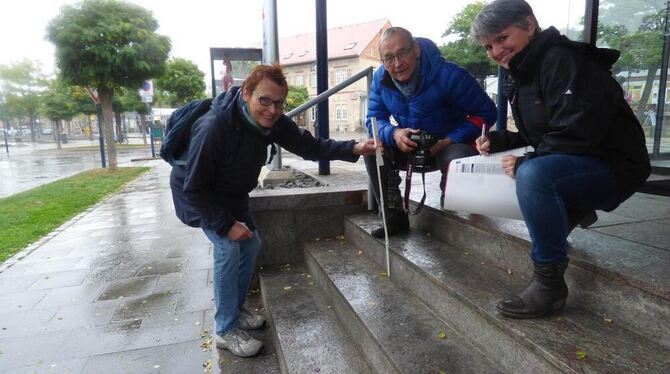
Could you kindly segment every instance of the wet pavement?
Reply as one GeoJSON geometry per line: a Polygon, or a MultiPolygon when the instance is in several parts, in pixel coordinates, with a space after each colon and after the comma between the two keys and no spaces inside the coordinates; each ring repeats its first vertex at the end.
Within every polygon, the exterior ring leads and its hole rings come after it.
{"type": "MultiPolygon", "coordinates": [[[[4,143],[0,155],[0,198],[79,173],[85,170],[101,167],[100,153],[98,140],[91,141],[87,140],[75,140],[63,145],[61,150],[56,149],[55,143],[25,143],[19,144],[13,143],[9,149],[9,153],[5,152],[4,143]],[[82,147],[92,148],[85,150],[75,150],[82,147]]],[[[117,160],[119,166],[130,166],[131,159],[151,157],[150,144],[143,148],[123,149],[117,148],[117,160]]],[[[132,138],[133,144],[142,144],[142,140],[138,138],[132,138]]]]}
{"type": "MultiPolygon", "coordinates": [[[[121,191],[86,211],[0,265],[0,373],[201,373],[208,368],[217,373],[218,365],[212,362],[210,334],[212,322],[211,251],[209,243],[201,231],[184,226],[175,217],[168,184],[169,166],[160,160],[128,163],[139,166],[152,166],[151,170],[121,191]]],[[[5,181],[16,178],[17,170],[45,170],[45,180],[55,177],[57,173],[46,173],[60,163],[68,173],[83,165],[98,167],[95,154],[54,161],[41,160],[32,152],[18,152],[0,156],[0,193],[27,188],[28,182],[5,181]]],[[[330,176],[316,176],[330,185],[367,186],[365,168],[361,161],[355,164],[332,162],[330,176]]],[[[631,224],[649,223],[646,231],[656,229],[658,236],[668,238],[666,220],[670,218],[670,198],[653,198],[662,214],[658,217],[637,220],[631,224]]],[[[298,160],[287,155],[283,164],[314,174],[318,173],[317,163],[298,160]]],[[[437,173],[427,177],[429,193],[428,205],[437,206],[437,173]]],[[[639,229],[622,223],[616,236],[630,241],[639,229]]],[[[136,155],[119,156],[120,165],[136,155]]],[[[421,191],[420,178],[416,178],[414,193],[421,191]]]]}

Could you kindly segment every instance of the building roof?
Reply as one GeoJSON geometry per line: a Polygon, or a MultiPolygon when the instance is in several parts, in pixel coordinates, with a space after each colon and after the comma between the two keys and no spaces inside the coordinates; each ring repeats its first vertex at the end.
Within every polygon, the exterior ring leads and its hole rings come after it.
{"type": "MultiPolygon", "coordinates": [[[[359,56],[372,41],[377,34],[387,25],[390,27],[390,22],[386,19],[380,19],[368,22],[332,28],[327,30],[328,48],[328,58],[333,59],[359,56]]],[[[285,66],[291,65],[302,64],[316,61],[316,33],[311,33],[307,34],[301,34],[288,37],[279,38],[278,42],[279,46],[279,63],[285,66]]]]}

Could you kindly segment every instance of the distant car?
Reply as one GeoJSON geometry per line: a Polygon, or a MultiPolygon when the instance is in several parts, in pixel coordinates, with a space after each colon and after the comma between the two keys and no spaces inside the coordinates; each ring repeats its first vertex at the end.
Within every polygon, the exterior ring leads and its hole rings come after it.
{"type": "Polygon", "coordinates": [[[46,129],[42,129],[42,134],[45,135],[52,135],[53,133],[53,129],[49,128],[44,128],[46,129]]]}

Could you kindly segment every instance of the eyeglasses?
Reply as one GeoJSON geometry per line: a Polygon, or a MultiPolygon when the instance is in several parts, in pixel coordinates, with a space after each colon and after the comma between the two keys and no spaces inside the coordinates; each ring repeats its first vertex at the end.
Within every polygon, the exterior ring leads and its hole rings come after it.
{"type": "Polygon", "coordinates": [[[386,66],[390,66],[395,64],[396,60],[406,62],[411,53],[413,48],[413,44],[408,47],[402,49],[394,55],[392,54],[385,55],[382,59],[383,64],[386,66]]]}
{"type": "Polygon", "coordinates": [[[286,100],[285,99],[273,100],[271,98],[264,96],[259,95],[256,91],[253,91],[254,95],[258,98],[259,103],[264,106],[268,107],[274,104],[275,108],[280,110],[284,110],[287,106],[288,104],[286,100]]]}

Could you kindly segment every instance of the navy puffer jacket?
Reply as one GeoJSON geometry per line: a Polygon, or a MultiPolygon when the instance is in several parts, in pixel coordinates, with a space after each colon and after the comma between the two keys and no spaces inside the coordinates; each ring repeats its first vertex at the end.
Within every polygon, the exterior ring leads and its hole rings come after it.
{"type": "Polygon", "coordinates": [[[371,134],[370,117],[377,117],[380,138],[385,145],[396,146],[393,140],[393,126],[390,121],[390,115],[394,118],[400,128],[409,128],[426,130],[442,139],[448,138],[457,143],[470,143],[481,134],[481,127],[468,120],[469,115],[479,117],[490,127],[496,122],[496,109],[494,104],[474,78],[466,70],[444,59],[436,45],[430,40],[423,38],[416,38],[421,50],[420,65],[421,82],[416,93],[407,99],[397,88],[382,64],[374,73],[368,105],[366,124],[371,134]]]}

